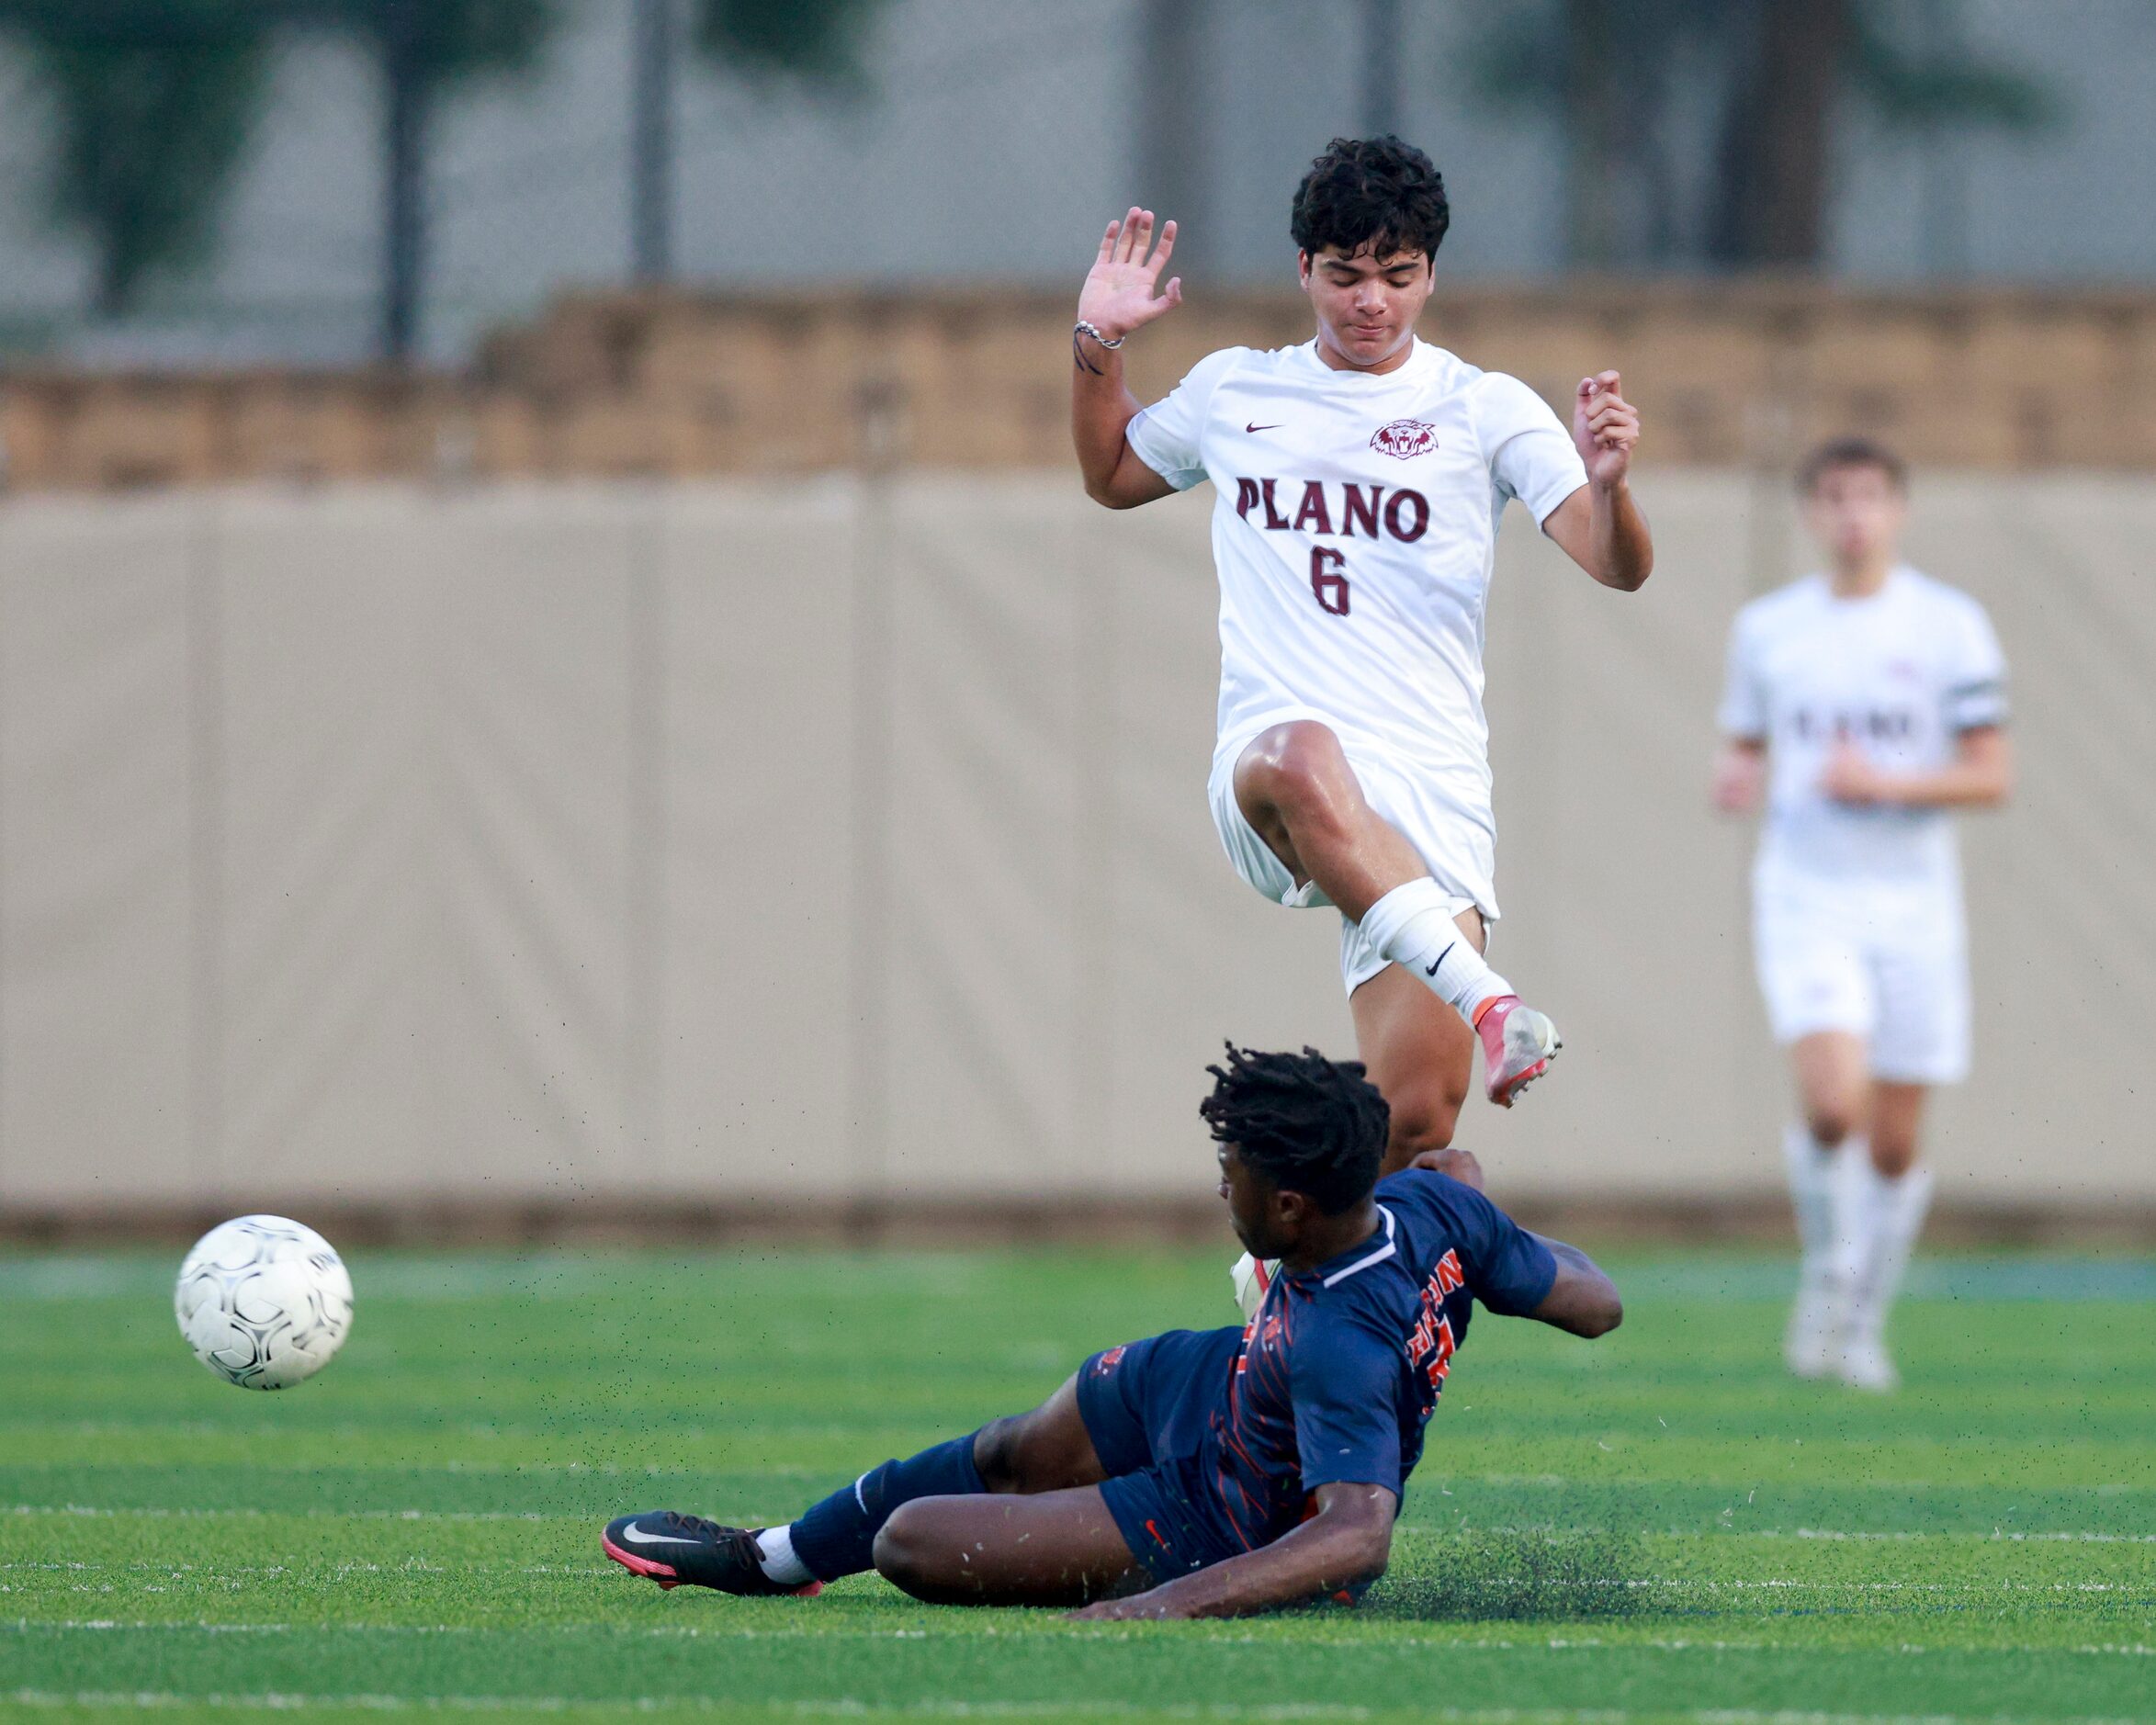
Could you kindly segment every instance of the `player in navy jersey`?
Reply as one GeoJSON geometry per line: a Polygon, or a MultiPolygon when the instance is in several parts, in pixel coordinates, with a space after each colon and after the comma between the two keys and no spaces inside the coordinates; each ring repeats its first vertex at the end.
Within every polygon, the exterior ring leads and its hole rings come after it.
{"type": "Polygon", "coordinates": [[[873,1568],[914,1596],[943,1603],[1083,1606],[1093,1618],[1234,1616],[1360,1590],[1383,1572],[1405,1484],[1476,1301],[1495,1313],[1531,1317],[1586,1337],[1607,1333],[1622,1315],[1615,1288],[1582,1252],[1522,1230],[1483,1194],[1473,1158],[1450,1149],[1380,1181],[1390,1111],[1360,1064],[1231,1048],[1202,1111],[1218,1144],[1222,1193],[1243,1245],[1282,1267],[1247,1327],[1170,1332],[1097,1353],[1042,1406],[866,1473],[785,1527],[745,1530],[667,1510],[621,1516],[604,1529],[606,1554],[666,1588],[686,1583],[739,1595],[815,1594],[824,1582],[873,1568]]]}

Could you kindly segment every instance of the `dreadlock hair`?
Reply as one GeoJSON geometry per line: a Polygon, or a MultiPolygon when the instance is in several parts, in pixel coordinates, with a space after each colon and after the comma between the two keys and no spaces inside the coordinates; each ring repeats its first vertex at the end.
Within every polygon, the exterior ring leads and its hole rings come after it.
{"type": "Polygon", "coordinates": [[[1450,208],[1440,175],[1427,154],[1392,135],[1368,140],[1334,139],[1323,154],[1315,158],[1295,194],[1290,232],[1299,249],[1314,256],[1328,244],[1351,256],[1367,249],[1375,258],[1417,250],[1432,260],[1450,226],[1450,208]]]}
{"type": "Polygon", "coordinates": [[[1308,1046],[1299,1054],[1243,1050],[1228,1043],[1225,1065],[1208,1066],[1217,1082],[1199,1109],[1216,1142],[1235,1145],[1244,1161],[1281,1189],[1304,1193],[1326,1215],[1338,1214],[1366,1197],[1376,1182],[1389,1133],[1389,1107],[1359,1062],[1334,1062],[1308,1046]]]}

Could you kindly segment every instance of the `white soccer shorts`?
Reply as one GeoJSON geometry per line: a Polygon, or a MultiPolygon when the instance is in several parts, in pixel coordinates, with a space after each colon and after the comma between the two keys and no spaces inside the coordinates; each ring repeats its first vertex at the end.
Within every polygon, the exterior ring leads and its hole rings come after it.
{"type": "MultiPolygon", "coordinates": [[[[1447,807],[1433,787],[1370,750],[1342,742],[1369,806],[1405,835],[1449,898],[1448,911],[1455,916],[1470,908],[1479,908],[1486,926],[1497,919],[1493,885],[1494,840],[1485,828],[1447,807]]],[[[1234,791],[1235,767],[1258,731],[1217,749],[1207,790],[1219,840],[1240,879],[1270,901],[1293,908],[1330,908],[1330,901],[1313,881],[1298,887],[1291,872],[1244,817],[1234,791]]],[[[1389,963],[1371,947],[1358,924],[1341,917],[1340,964],[1344,986],[1349,995],[1383,970],[1389,963]]],[[[1326,724],[1323,714],[1302,711],[1268,716],[1262,729],[1300,717],[1326,724]]]]}
{"type": "Polygon", "coordinates": [[[1783,880],[1758,882],[1755,895],[1755,950],[1759,981],[1775,1038],[1783,1045],[1823,1030],[1848,1032],[1865,1040],[1873,1076],[1889,1081],[1934,1085],[1959,1082],[1970,1071],[1971,1014],[1966,938],[1958,892],[1951,885],[1930,891],[1783,880]]]}

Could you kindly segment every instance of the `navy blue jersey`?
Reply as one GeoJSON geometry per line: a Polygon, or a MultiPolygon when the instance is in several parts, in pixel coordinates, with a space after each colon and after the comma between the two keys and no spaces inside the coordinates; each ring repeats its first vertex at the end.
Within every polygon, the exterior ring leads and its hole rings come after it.
{"type": "Polygon", "coordinates": [[[1222,1408],[1217,1404],[1198,1458],[1197,1478],[1246,1550],[1268,1543],[1296,1525],[1315,1488],[1337,1481],[1372,1483],[1399,1494],[1422,1451],[1424,1432],[1476,1301],[1501,1315],[1530,1313],[1548,1295],[1558,1269],[1552,1253],[1480,1192],[1442,1174],[1412,1168],[1382,1180],[1376,1188],[1381,1229],[1369,1241],[1311,1271],[1278,1276],[1242,1339],[1222,1408]]]}

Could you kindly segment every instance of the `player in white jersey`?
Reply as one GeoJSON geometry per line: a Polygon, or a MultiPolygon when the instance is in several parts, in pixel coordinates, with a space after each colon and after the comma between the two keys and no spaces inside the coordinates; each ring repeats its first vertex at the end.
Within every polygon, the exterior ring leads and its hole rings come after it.
{"type": "Polygon", "coordinates": [[[1626,592],[1646,581],[1653,547],[1626,481],[1639,422],[1611,371],[1580,382],[1570,432],[1523,382],[1480,369],[1415,336],[1450,217],[1440,177],[1422,152],[1387,138],[1335,141],[1301,183],[1290,223],[1317,329],[1312,342],[1270,353],[1235,347],[1208,355],[1167,399],[1143,409],[1124,385],[1120,348],[1130,334],[1180,304],[1180,278],[1159,284],[1176,231],[1139,208],[1110,225],[1082,290],[1074,338],[1073,434],[1089,495],[1110,507],[1131,508],[1212,480],[1223,666],[1210,800],[1225,849],[1246,883],[1288,907],[1337,906],[1343,919],[1341,961],[1361,1056],[1393,1111],[1388,1167],[1449,1144],[1481,1035],[1489,1096],[1504,1107],[1544,1071],[1559,1043],[1548,1018],[1524,1006],[1480,955],[1497,909],[1481,656],[1498,515],[1515,497],[1592,577],[1626,592]]]}
{"type": "Polygon", "coordinates": [[[1898,1380],[1882,1341],[1886,1316],[1929,1201],[1931,1174],[1916,1166],[1920,1118],[1929,1088],[1964,1077],[1970,1059],[1970,991],[1954,807],[1997,805],[2010,788],[2004,658],[1984,610],[1974,599],[1898,561],[1907,497],[1901,461],[1868,439],[1828,443],[1806,462],[1800,479],[1806,519],[1832,566],[1745,605],[1732,629],[1716,801],[1730,812],[1766,811],[1754,876],[1755,962],[1774,1034],[1789,1051],[1803,1119],[1786,1129],[1785,1148],[1803,1257],[1785,1350],[1791,1370],[1884,1391],[1898,1380]]]}

